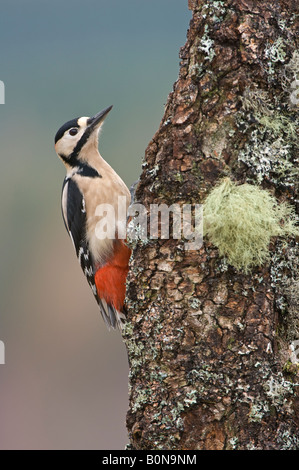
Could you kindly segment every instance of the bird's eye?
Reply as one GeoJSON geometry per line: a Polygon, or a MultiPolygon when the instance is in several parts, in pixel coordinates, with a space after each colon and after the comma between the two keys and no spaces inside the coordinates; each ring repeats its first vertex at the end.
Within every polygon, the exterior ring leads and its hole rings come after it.
{"type": "Polygon", "coordinates": [[[74,136],[78,133],[78,129],[76,128],[72,128],[69,130],[69,134],[72,136],[74,136]]]}

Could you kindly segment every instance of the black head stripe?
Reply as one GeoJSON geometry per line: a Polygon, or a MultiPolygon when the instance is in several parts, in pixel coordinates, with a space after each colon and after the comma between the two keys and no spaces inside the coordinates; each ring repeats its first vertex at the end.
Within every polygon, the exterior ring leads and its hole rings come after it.
{"type": "Polygon", "coordinates": [[[65,131],[74,127],[79,127],[78,122],[79,117],[75,119],[73,119],[67,122],[62,126],[60,128],[57,132],[55,136],[55,145],[59,139],[64,135],[65,131]]]}
{"type": "Polygon", "coordinates": [[[93,130],[90,126],[88,127],[87,127],[80,139],[77,143],[71,155],[71,158],[77,158],[80,152],[83,147],[87,142],[93,130]]]}

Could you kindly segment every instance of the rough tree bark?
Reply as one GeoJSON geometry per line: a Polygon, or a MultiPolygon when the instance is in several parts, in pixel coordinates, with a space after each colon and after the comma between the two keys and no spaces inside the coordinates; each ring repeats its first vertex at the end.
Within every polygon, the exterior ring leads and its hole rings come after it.
{"type": "MultiPolygon", "coordinates": [[[[152,240],[132,242],[133,251],[127,289],[128,322],[123,332],[130,363],[130,407],[127,418],[131,449],[295,449],[299,447],[298,418],[298,366],[294,357],[294,345],[298,339],[298,244],[294,236],[283,240],[276,236],[269,246],[272,260],[254,268],[247,274],[227,263],[214,245],[205,239],[199,251],[186,251],[182,240],[152,240]]],[[[280,202],[287,201],[295,208],[298,195],[297,143],[298,99],[290,100],[294,80],[299,79],[298,28],[298,0],[189,0],[189,7],[193,13],[186,44],[181,50],[179,76],[168,99],[161,125],[147,148],[141,176],[134,199],[149,208],[151,204],[187,204],[202,203],[222,177],[228,177],[238,184],[251,183],[268,190],[280,202]]]]}

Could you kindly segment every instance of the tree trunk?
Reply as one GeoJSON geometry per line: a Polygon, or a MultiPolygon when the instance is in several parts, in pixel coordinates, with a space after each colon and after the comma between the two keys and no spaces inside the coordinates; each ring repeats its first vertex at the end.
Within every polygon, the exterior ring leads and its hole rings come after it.
{"type": "MultiPolygon", "coordinates": [[[[223,251],[206,236],[200,250],[187,250],[184,240],[153,238],[131,241],[133,251],[128,279],[127,298],[128,320],[123,333],[128,352],[130,367],[130,408],[126,417],[131,449],[197,450],[252,449],[299,449],[298,369],[299,317],[298,243],[295,236],[287,234],[271,237],[269,252],[260,265],[256,261],[247,266],[229,260],[230,247],[223,251]]],[[[179,76],[168,99],[161,125],[147,148],[141,176],[134,197],[150,211],[150,204],[205,204],[206,199],[224,178],[236,187],[247,184],[253,185],[276,200],[280,208],[286,201],[293,212],[298,200],[298,178],[297,157],[299,54],[297,50],[299,17],[297,0],[189,0],[189,7],[193,13],[186,44],[180,51],[181,62],[179,76]]],[[[256,215],[248,209],[248,220],[256,215]]]]}

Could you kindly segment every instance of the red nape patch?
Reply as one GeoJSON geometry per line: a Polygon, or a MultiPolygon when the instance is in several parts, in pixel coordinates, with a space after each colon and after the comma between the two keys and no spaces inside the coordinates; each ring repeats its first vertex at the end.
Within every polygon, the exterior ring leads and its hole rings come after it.
{"type": "Polygon", "coordinates": [[[124,242],[120,241],[115,246],[113,258],[102,267],[98,269],[95,275],[95,282],[98,294],[100,298],[104,298],[106,302],[112,304],[118,311],[122,312],[126,290],[125,284],[128,271],[128,264],[131,253],[131,251],[124,242]]]}

